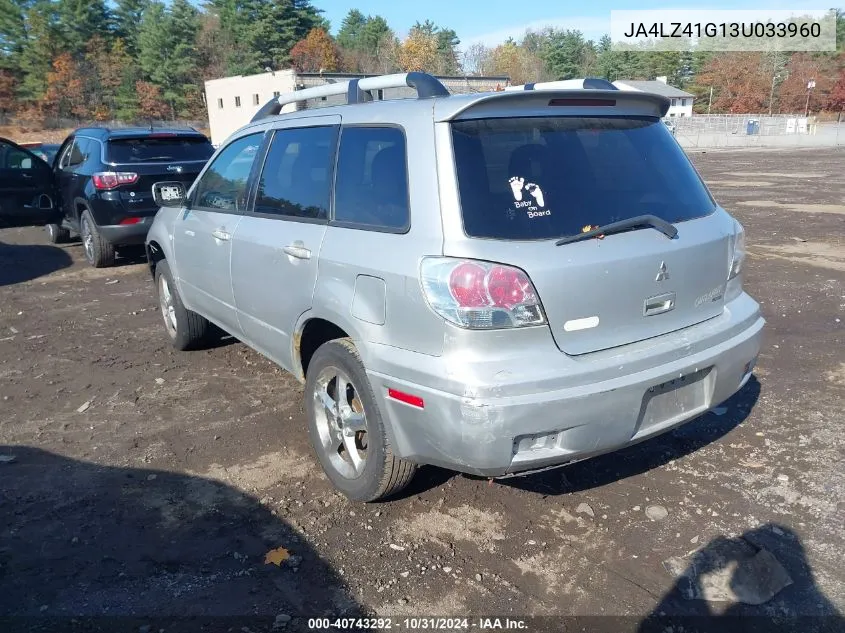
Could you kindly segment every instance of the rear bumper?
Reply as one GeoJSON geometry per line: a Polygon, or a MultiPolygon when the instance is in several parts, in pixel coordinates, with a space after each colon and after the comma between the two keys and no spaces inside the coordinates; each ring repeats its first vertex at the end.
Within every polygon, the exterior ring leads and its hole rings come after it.
{"type": "Polygon", "coordinates": [[[499,476],[568,463],[616,450],[666,431],[692,419],[729,398],[747,382],[760,348],[763,324],[758,305],[745,293],[727,305],[724,315],[684,330],[620,348],[574,358],[558,352],[547,328],[532,328],[526,337],[537,341],[520,347],[520,352],[502,354],[483,365],[448,356],[433,357],[382,346],[371,357],[369,377],[388,424],[394,451],[403,458],[485,476],[499,476]],[[422,397],[424,409],[393,400],[387,395],[390,388],[422,397]]]}
{"type": "Polygon", "coordinates": [[[154,217],[142,217],[140,222],[134,224],[120,225],[105,225],[97,227],[100,233],[106,241],[114,245],[129,245],[142,244],[145,242],[146,236],[152,224],[154,217]]]}

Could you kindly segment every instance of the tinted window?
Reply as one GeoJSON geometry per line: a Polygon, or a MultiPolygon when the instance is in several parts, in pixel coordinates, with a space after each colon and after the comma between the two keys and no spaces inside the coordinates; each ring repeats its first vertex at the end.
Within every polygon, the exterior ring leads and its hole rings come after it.
{"type": "Polygon", "coordinates": [[[76,138],[66,152],[62,163],[62,167],[71,169],[80,165],[85,161],[86,156],[85,152],[88,145],[87,139],[80,138],[76,138]]]}
{"type": "Polygon", "coordinates": [[[268,152],[259,182],[255,205],[255,212],[307,218],[327,218],[331,186],[331,177],[337,127],[313,127],[282,130],[276,131],[268,152]]]}
{"type": "Polygon", "coordinates": [[[706,215],[714,210],[715,204],[684,153],[661,122],[652,118],[602,118],[550,117],[546,118],[492,119],[457,122],[453,124],[453,140],[465,233],[472,237],[512,239],[544,239],[578,234],[587,225],[601,225],[645,214],[652,214],[671,222],[678,222],[706,215]]]}
{"type": "Polygon", "coordinates": [[[202,137],[146,137],[109,140],[107,144],[107,153],[109,162],[118,163],[188,161],[206,160],[213,154],[214,150],[210,142],[202,137]]]}
{"type": "Polygon", "coordinates": [[[240,211],[244,209],[247,192],[247,184],[251,170],[263,138],[263,133],[257,133],[240,138],[230,143],[215,159],[198,182],[193,197],[195,207],[232,211],[240,211]]]}
{"type": "Polygon", "coordinates": [[[0,168],[4,169],[25,170],[36,169],[43,166],[30,153],[4,143],[0,143],[0,168]]]}
{"type": "Polygon", "coordinates": [[[405,140],[403,132],[397,128],[379,127],[350,127],[343,130],[340,143],[335,194],[335,221],[396,229],[405,229],[409,223],[407,168],[405,140]]]}

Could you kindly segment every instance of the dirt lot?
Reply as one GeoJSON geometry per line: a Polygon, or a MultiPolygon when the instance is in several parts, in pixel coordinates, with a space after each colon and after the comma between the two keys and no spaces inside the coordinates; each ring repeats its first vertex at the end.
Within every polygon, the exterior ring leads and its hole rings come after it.
{"type": "MultiPolygon", "coordinates": [[[[377,613],[382,616],[549,615],[621,615],[613,630],[633,629],[647,614],[830,615],[845,611],[845,436],[842,431],[845,402],[845,151],[703,152],[692,156],[719,200],[747,226],[750,253],[745,286],[760,301],[769,325],[755,378],[722,408],[674,432],[619,453],[539,475],[493,483],[432,468],[424,469],[403,498],[378,505],[353,504],[333,491],[308,447],[299,383],[241,344],[223,339],[210,350],[177,354],[166,342],[146,268],[136,257],[113,269],[95,270],[83,264],[80,245],[48,246],[41,230],[0,230],[0,454],[16,457],[0,466],[0,615],[81,616],[98,614],[139,616],[130,630],[146,631],[144,615],[266,615],[266,630],[278,614],[295,616],[286,629],[306,628],[305,616],[377,613]],[[695,590],[718,599],[719,573],[697,583],[672,575],[685,569],[695,579],[710,552],[736,551],[739,560],[761,548],[773,554],[792,583],[760,606],[688,599],[695,590]],[[293,556],[278,566],[265,563],[265,553],[282,546],[293,556]]],[[[777,573],[761,573],[777,585],[777,573]]]]}

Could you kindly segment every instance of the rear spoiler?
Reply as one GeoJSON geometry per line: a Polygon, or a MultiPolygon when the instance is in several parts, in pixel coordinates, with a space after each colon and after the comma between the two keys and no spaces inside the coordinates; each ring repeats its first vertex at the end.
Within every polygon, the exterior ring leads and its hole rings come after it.
{"type": "MultiPolygon", "coordinates": [[[[588,116],[603,115],[664,117],[669,108],[670,100],[660,95],[645,92],[623,91],[616,88],[608,89],[589,89],[574,87],[569,89],[551,88],[538,88],[541,84],[533,84],[531,88],[517,86],[516,89],[475,95],[469,98],[453,97],[449,99],[439,100],[435,103],[435,120],[441,122],[464,118],[478,118],[506,116],[509,109],[511,115],[526,116],[561,115],[588,116]]],[[[548,86],[566,82],[548,82],[548,86]]]]}

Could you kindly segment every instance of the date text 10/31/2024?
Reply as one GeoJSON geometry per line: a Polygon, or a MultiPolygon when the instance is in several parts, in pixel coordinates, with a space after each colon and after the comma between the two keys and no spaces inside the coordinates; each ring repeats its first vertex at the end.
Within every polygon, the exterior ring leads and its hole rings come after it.
{"type": "Polygon", "coordinates": [[[528,630],[528,625],[525,620],[519,619],[493,617],[489,618],[442,618],[432,617],[380,618],[312,618],[308,620],[308,629],[313,630],[387,630],[391,629],[420,630],[441,630],[448,631],[471,630],[485,631],[504,630],[528,630]]]}

